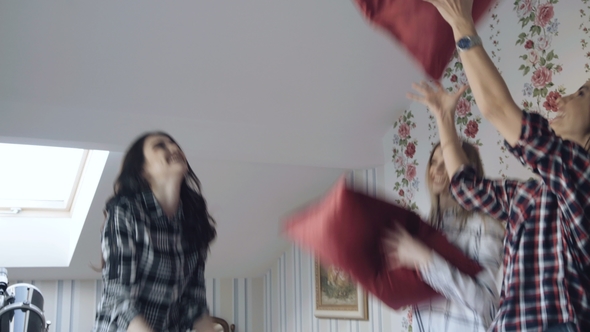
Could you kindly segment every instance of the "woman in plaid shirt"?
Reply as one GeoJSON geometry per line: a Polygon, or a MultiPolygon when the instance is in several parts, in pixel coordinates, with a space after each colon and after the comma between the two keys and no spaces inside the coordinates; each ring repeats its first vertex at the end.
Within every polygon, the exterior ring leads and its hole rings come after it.
{"type": "MultiPolygon", "coordinates": [[[[446,171],[440,144],[436,144],[429,158],[425,177],[431,200],[431,207],[428,220],[430,224],[443,232],[448,240],[481,265],[482,271],[474,278],[464,274],[401,228],[386,239],[386,243],[393,266],[400,265],[409,268],[415,268],[426,283],[443,295],[415,305],[413,309],[413,327],[416,332],[483,332],[487,330],[496,314],[499,298],[499,277],[501,272],[504,229],[499,222],[481,214],[465,210],[453,198],[448,189],[450,181],[446,171]]],[[[479,153],[475,147],[464,141],[462,148],[478,175],[483,176],[483,167],[479,153]]]]}
{"type": "Polygon", "coordinates": [[[206,203],[201,193],[200,182],[188,164],[182,150],[170,136],[164,133],[157,132],[143,135],[134,142],[125,155],[121,171],[115,183],[115,193],[106,206],[106,219],[101,237],[103,257],[102,267],[103,285],[102,297],[96,315],[94,332],[185,332],[193,328],[200,332],[214,332],[213,325],[208,313],[205,291],[204,268],[209,247],[216,235],[214,221],[208,213],[206,203]]]}
{"type": "Polygon", "coordinates": [[[459,96],[446,94],[440,85],[436,90],[424,83],[413,86],[422,96],[409,96],[429,106],[437,120],[447,172],[451,178],[451,192],[456,199],[465,209],[481,211],[507,223],[504,263],[505,271],[498,313],[492,325],[491,331],[590,331],[590,152],[590,83],[586,82],[576,93],[561,98],[558,102],[559,114],[551,125],[540,115],[522,111],[512,98],[503,79],[482,46],[471,17],[473,0],[427,0],[434,5],[452,28],[463,65],[477,104],[484,117],[489,120],[505,139],[506,146],[522,163],[531,167],[540,178],[522,182],[511,180],[490,180],[477,175],[462,152],[454,124],[454,109],[459,96]]]}

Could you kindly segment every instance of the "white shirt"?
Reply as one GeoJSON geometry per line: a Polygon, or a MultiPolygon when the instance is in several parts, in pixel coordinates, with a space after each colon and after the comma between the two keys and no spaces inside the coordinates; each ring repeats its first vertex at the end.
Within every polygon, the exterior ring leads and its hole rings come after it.
{"type": "Polygon", "coordinates": [[[491,324],[496,313],[499,300],[499,290],[501,285],[503,253],[504,228],[497,222],[486,217],[476,214],[469,218],[463,229],[460,228],[460,223],[456,218],[454,212],[448,211],[443,214],[440,230],[444,233],[448,240],[460,249],[469,257],[478,262],[483,269],[475,278],[464,274],[450,264],[438,254],[434,253],[430,264],[419,269],[423,280],[439,293],[444,295],[416,305],[414,311],[413,327],[415,331],[431,332],[486,331],[491,324]]]}

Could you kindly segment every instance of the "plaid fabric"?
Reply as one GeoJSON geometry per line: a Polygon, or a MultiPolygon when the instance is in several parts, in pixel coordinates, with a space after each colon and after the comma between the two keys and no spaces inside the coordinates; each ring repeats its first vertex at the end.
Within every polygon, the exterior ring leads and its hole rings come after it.
{"type": "Polygon", "coordinates": [[[140,314],[155,331],[184,332],[191,328],[195,320],[208,312],[205,289],[204,266],[207,252],[199,252],[182,239],[182,223],[183,215],[181,206],[175,217],[169,220],[150,191],[132,198],[120,197],[107,207],[107,217],[102,236],[102,250],[105,263],[102,275],[104,284],[101,301],[97,310],[94,332],[124,332],[134,317],[140,314]]]}
{"type": "Polygon", "coordinates": [[[443,215],[440,229],[446,236],[448,240],[464,252],[471,258],[479,262],[483,269],[475,279],[463,274],[441,257],[435,254],[431,263],[419,271],[425,282],[444,296],[421,303],[414,307],[414,314],[413,327],[415,331],[426,332],[434,331],[439,332],[474,332],[485,331],[492,321],[496,313],[499,297],[504,229],[499,223],[490,219],[484,220],[480,215],[476,214],[469,219],[462,229],[453,212],[449,211],[443,215]]]}
{"type": "Polygon", "coordinates": [[[546,119],[539,115],[523,112],[522,130],[519,142],[510,150],[522,163],[531,167],[538,175],[540,180],[533,179],[523,182],[508,180],[491,180],[477,178],[473,169],[464,166],[455,175],[451,182],[451,190],[457,200],[467,209],[475,209],[507,222],[507,235],[505,243],[505,271],[499,311],[492,327],[494,331],[537,331],[565,322],[573,322],[582,331],[590,331],[590,220],[590,155],[577,144],[559,138],[550,128],[546,119]]]}

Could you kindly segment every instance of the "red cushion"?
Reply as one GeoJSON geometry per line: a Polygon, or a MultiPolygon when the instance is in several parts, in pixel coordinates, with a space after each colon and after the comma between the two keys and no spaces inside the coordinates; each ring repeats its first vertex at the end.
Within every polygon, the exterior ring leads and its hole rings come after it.
{"type": "MultiPolygon", "coordinates": [[[[455,42],[452,30],[432,4],[422,0],[355,0],[363,14],[373,23],[384,30],[402,44],[410,53],[430,77],[436,80],[440,79],[455,50],[455,42]]],[[[493,0],[474,0],[472,13],[474,21],[478,22],[486,11],[492,5],[493,0]]]]}
{"type": "Polygon", "coordinates": [[[444,235],[421,220],[417,214],[396,205],[350,190],[342,179],[324,198],[290,217],[285,221],[285,233],[297,244],[311,251],[325,264],[333,265],[345,271],[366,290],[374,295],[391,308],[396,309],[423,301],[438,295],[433,289],[423,282],[416,271],[407,269],[388,270],[382,242],[384,231],[388,228],[392,229],[392,223],[396,221],[406,228],[409,233],[417,237],[464,273],[474,276],[482,270],[479,264],[465,256],[462,251],[449,242],[444,235]]]}

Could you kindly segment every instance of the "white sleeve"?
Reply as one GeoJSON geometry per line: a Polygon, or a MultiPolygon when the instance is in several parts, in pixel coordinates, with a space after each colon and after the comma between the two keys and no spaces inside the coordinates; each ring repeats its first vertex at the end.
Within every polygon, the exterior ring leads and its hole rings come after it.
{"type": "MultiPolygon", "coordinates": [[[[484,326],[490,326],[496,313],[499,300],[498,277],[499,271],[502,266],[504,230],[499,224],[491,220],[486,225],[481,224],[479,240],[476,244],[477,249],[475,258],[483,269],[475,278],[461,272],[442,257],[434,252],[430,263],[420,267],[419,271],[424,281],[434,289],[450,300],[464,305],[479,314],[484,326]]],[[[469,222],[476,221],[474,217],[469,222]]]]}

